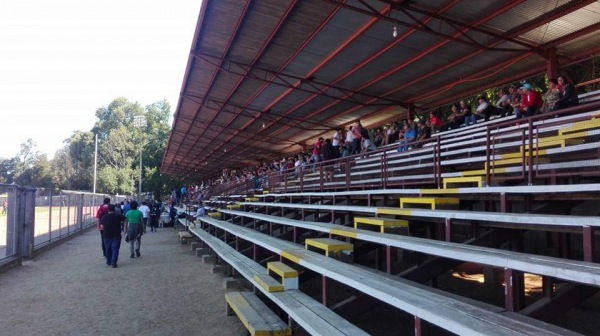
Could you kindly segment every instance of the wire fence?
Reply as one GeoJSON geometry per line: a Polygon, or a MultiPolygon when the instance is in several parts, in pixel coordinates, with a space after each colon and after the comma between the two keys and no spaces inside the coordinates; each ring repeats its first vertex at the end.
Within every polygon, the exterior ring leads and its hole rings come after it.
{"type": "Polygon", "coordinates": [[[47,245],[79,232],[96,224],[96,211],[107,195],[73,191],[57,191],[41,188],[26,188],[14,185],[0,185],[0,203],[2,207],[0,211],[0,265],[24,257],[31,257],[35,251],[47,245]]]}

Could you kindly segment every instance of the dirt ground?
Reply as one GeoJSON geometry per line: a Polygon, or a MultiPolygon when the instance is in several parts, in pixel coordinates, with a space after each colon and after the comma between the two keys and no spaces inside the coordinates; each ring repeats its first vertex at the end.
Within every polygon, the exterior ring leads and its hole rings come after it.
{"type": "Polygon", "coordinates": [[[245,335],[245,329],[236,316],[225,317],[225,304],[222,286],[222,276],[210,273],[210,266],[202,263],[189,249],[187,245],[179,245],[173,228],[161,228],[158,233],[147,233],[142,240],[141,258],[129,259],[129,248],[123,240],[117,270],[107,266],[102,256],[98,231],[91,230],[43,254],[34,260],[0,275],[0,334],[5,335],[245,335]]]}

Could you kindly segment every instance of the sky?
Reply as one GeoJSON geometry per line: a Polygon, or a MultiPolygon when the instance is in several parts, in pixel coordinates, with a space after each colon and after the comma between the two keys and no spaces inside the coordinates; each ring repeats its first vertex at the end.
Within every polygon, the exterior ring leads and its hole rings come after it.
{"type": "Polygon", "coordinates": [[[95,111],[121,95],[144,106],[163,99],[169,100],[173,113],[176,107],[200,10],[201,0],[160,1],[156,0],[114,0],[92,1],[70,0],[0,0],[0,158],[12,158],[19,152],[20,145],[30,138],[36,142],[38,150],[51,158],[75,130],[90,131],[96,119],[95,111]]]}

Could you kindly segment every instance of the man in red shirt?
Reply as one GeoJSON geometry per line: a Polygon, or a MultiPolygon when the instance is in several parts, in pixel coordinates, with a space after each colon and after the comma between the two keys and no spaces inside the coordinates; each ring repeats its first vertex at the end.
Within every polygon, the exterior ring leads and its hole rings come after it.
{"type": "Polygon", "coordinates": [[[520,89],[524,90],[524,93],[522,97],[522,103],[521,103],[525,110],[525,116],[530,117],[536,114],[543,105],[543,101],[540,94],[534,90],[530,83],[525,83],[520,89]]]}
{"type": "Polygon", "coordinates": [[[106,248],[104,242],[104,236],[103,232],[104,232],[103,226],[101,222],[102,218],[109,213],[108,206],[110,202],[110,198],[107,197],[103,199],[103,204],[98,208],[96,216],[97,220],[97,228],[101,235],[103,257],[106,258],[106,248]]]}

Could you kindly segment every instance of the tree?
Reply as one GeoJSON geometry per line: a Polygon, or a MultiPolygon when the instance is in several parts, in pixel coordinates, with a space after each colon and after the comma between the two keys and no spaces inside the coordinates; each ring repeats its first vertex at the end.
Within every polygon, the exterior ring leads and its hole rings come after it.
{"type": "Polygon", "coordinates": [[[62,189],[75,190],[92,190],[94,154],[94,134],[90,132],[75,131],[70,137],[64,141],[65,146],[56,152],[52,164],[55,174],[55,184],[62,189]]]}

